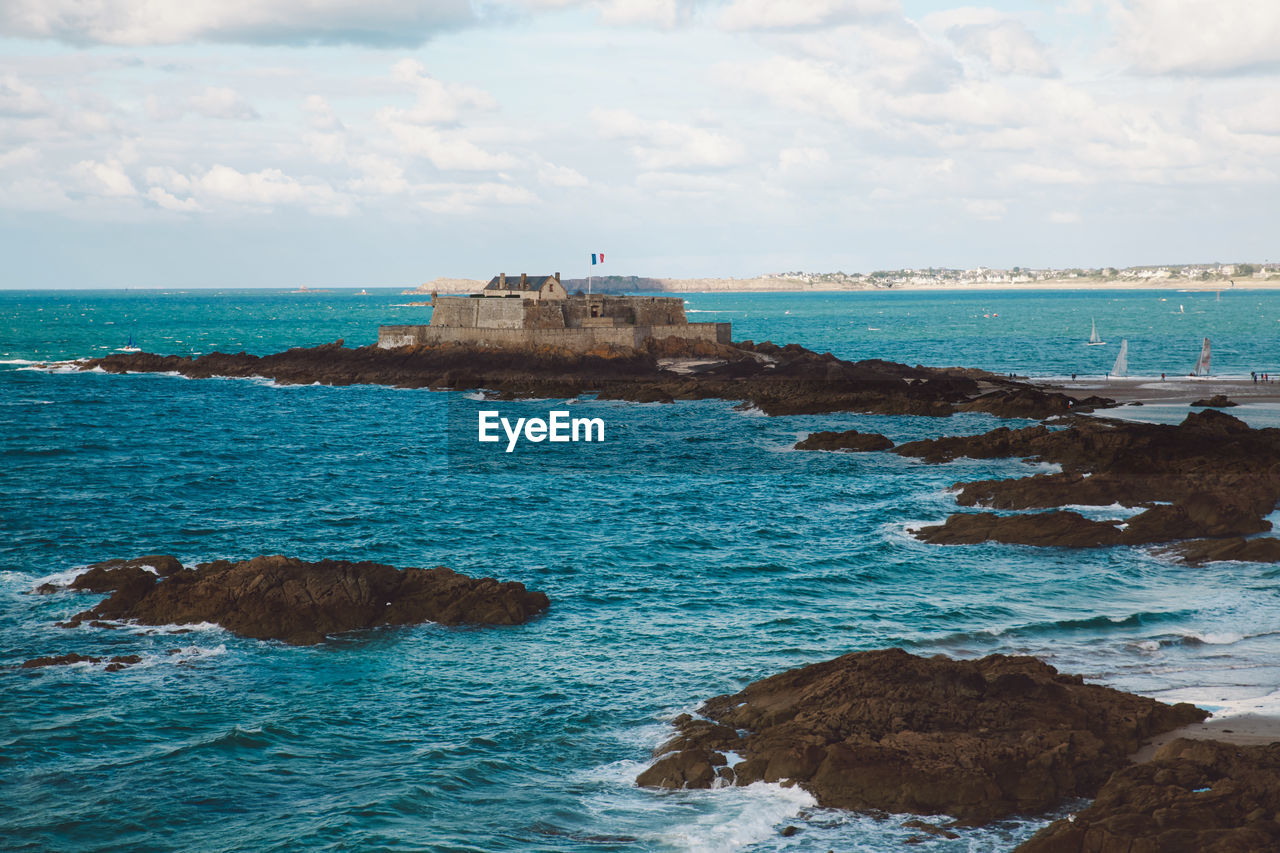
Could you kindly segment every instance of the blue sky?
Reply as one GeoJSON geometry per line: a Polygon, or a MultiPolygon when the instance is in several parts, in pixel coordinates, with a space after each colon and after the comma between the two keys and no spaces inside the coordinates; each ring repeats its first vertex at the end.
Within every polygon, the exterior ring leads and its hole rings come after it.
{"type": "Polygon", "coordinates": [[[700,276],[938,266],[1122,266],[1147,263],[1274,260],[1280,201],[1280,4],[1240,0],[1032,0],[972,6],[931,0],[441,0],[188,0],[183,4],[136,0],[7,0],[0,16],[0,287],[121,287],[410,285],[439,276],[487,277],[499,269],[583,274],[590,251],[607,252],[610,273],[661,276],[700,276]]]}

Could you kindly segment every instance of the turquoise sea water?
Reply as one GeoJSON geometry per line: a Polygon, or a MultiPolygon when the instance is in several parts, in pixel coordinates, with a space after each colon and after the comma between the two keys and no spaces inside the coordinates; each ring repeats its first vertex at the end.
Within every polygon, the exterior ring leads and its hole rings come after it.
{"type": "MultiPolygon", "coordinates": [[[[1069,551],[990,545],[944,548],[916,543],[905,528],[951,512],[953,481],[1027,473],[1023,462],[963,460],[935,467],[890,455],[792,452],[794,440],[818,428],[881,431],[895,440],[986,430],[1003,422],[977,414],[942,419],[849,415],[767,418],[720,401],[646,405],[581,401],[575,407],[646,440],[600,446],[594,471],[477,473],[447,466],[441,437],[450,393],[370,387],[277,387],[263,380],[203,380],[37,370],[31,362],[98,355],[133,339],[150,352],[270,351],[344,338],[350,346],[373,342],[377,324],[427,316],[397,293],[171,292],[0,293],[0,836],[9,850],[687,850],[890,851],[911,834],[897,819],[819,810],[803,793],[772,786],[689,792],[642,791],[631,783],[675,715],[764,675],[850,651],[898,644],[918,653],[1028,653],[1112,686],[1228,712],[1280,705],[1280,570],[1250,563],[1183,568],[1140,549],[1069,551]],[[218,629],[58,629],[53,623],[90,605],[92,596],[27,594],[36,584],[102,558],[172,552],[188,562],[270,553],[434,566],[522,581],[552,597],[552,611],[528,626],[492,629],[421,627],[352,634],[309,649],[238,639],[218,629]],[[66,652],[143,655],[143,664],[113,674],[88,665],[25,671],[12,668],[31,656],[66,652]]],[[[1204,335],[1213,338],[1217,373],[1280,372],[1280,293],[1136,293],[688,295],[691,320],[732,320],[736,338],[796,342],[845,357],[973,366],[1039,376],[1105,371],[1125,336],[1133,374],[1186,373],[1204,335]],[[1108,347],[1082,346],[1094,316],[1108,347]]],[[[1006,850],[1045,822],[1032,817],[921,844],[927,850],[1006,850]]],[[[517,404],[544,413],[547,400],[517,404]]]]}

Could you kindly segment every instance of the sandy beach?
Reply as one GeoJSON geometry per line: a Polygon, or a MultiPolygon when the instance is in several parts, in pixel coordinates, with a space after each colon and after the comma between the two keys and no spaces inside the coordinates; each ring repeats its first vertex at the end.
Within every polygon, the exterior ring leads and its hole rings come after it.
{"type": "Polygon", "coordinates": [[[1143,763],[1150,760],[1161,746],[1178,738],[1205,740],[1215,740],[1242,746],[1266,745],[1280,740],[1280,717],[1252,714],[1241,714],[1232,716],[1212,717],[1201,723],[1192,724],[1160,735],[1150,741],[1130,757],[1136,762],[1143,763]]]}
{"type": "Polygon", "coordinates": [[[1221,394],[1239,404],[1260,403],[1280,403],[1280,376],[1268,382],[1255,382],[1251,379],[1205,377],[1201,378],[1169,376],[1162,380],[1158,377],[1114,378],[1109,379],[1096,376],[1081,376],[1077,379],[1056,380],[1045,383],[1044,387],[1059,390],[1072,396],[1081,397],[1092,395],[1108,397],[1123,403],[1189,404],[1193,401],[1221,394]]]}

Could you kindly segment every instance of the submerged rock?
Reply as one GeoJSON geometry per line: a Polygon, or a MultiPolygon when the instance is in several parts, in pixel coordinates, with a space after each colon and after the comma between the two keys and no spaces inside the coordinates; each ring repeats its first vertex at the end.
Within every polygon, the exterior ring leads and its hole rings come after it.
{"type": "Polygon", "coordinates": [[[894,445],[890,439],[878,433],[862,433],[856,430],[849,430],[844,432],[824,431],[810,434],[807,438],[797,443],[794,449],[859,452],[878,451],[892,449],[894,445]]]}
{"type": "Polygon", "coordinates": [[[1216,561],[1236,561],[1269,563],[1280,562],[1280,539],[1268,537],[1249,539],[1235,537],[1223,539],[1203,539],[1186,541],[1170,547],[1164,552],[1174,555],[1184,563],[1197,566],[1216,561]]]}
{"type": "Polygon", "coordinates": [[[472,624],[512,625],[523,623],[546,610],[550,603],[544,593],[527,591],[522,583],[464,576],[445,567],[400,569],[371,562],[322,561],[313,563],[281,556],[264,556],[241,562],[217,561],[174,571],[164,579],[136,566],[116,566],[87,573],[96,592],[114,582],[114,594],[74,619],[107,619],[130,620],[149,625],[216,623],[237,634],[258,639],[277,639],[293,644],[318,644],[327,634],[382,625],[408,625],[431,621],[447,625],[472,624]]]}
{"type": "Polygon", "coordinates": [[[1207,712],[1184,703],[1174,706],[1082,681],[1034,658],[993,655],[977,660],[915,657],[898,648],[850,654],[757,681],[738,693],[710,699],[700,710],[702,720],[684,714],[674,721],[679,734],[658,750],[659,758],[636,779],[640,785],[666,788],[711,787],[719,778],[736,785],[791,780],[814,795],[822,807],[951,815],[970,825],[1014,814],[1047,810],[1065,798],[1089,796],[1149,737],[1204,719],[1207,712]],[[744,757],[729,767],[730,752],[744,757]]]}
{"type": "Polygon", "coordinates": [[[1280,849],[1280,742],[1265,746],[1243,746],[1207,740],[1191,740],[1179,738],[1158,749],[1152,761],[1118,770],[1102,787],[1092,805],[1068,819],[1057,820],[1015,849],[1020,853],[1092,853],[1096,851],[1131,851],[1141,853],[1246,853],[1280,849]]]}
{"type": "MultiPolygon", "coordinates": [[[[25,661],[20,668],[35,668],[53,666],[67,665],[84,662],[91,663],[103,663],[103,658],[84,655],[77,653],[68,653],[61,655],[35,658],[25,661]]],[[[106,671],[114,672],[141,662],[141,656],[136,655],[119,655],[109,658],[107,662],[106,671]]]]}

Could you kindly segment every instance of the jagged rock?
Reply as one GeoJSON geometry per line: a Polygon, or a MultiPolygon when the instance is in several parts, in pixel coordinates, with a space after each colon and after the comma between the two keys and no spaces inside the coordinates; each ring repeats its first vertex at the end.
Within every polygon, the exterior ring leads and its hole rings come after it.
{"type": "Polygon", "coordinates": [[[1280,562],[1280,539],[1267,537],[1250,539],[1235,537],[1223,539],[1202,539],[1183,542],[1166,549],[1165,553],[1173,554],[1184,563],[1197,566],[1216,561],[1235,561],[1269,563],[1280,562]]]}
{"type": "Polygon", "coordinates": [[[956,405],[958,411],[986,412],[1002,418],[1026,418],[1039,420],[1068,413],[1090,411],[1096,407],[1115,406],[1115,401],[1094,397],[1093,404],[1089,405],[1059,392],[1048,392],[1027,386],[994,391],[956,405]]]}
{"type": "MultiPolygon", "coordinates": [[[[1254,429],[1235,418],[1212,409],[1191,414],[1179,425],[1148,424],[1075,417],[1068,428],[1056,430],[1040,425],[1014,430],[1002,427],[977,436],[954,436],[903,443],[894,452],[942,463],[964,455],[973,458],[1021,457],[1062,465],[1063,472],[1006,480],[988,480],[957,484],[959,505],[1025,510],[1073,505],[1123,505],[1147,508],[1129,520],[1119,540],[1130,545],[1197,537],[1227,537],[1254,534],[1272,529],[1266,517],[1280,501],[1280,429],[1254,429]]],[[[1017,538],[998,539],[1036,544],[1015,521],[1000,521],[1001,530],[1013,531],[1017,538]]],[[[959,523],[972,540],[978,520],[962,518],[959,523]]],[[[1063,519],[1040,515],[1028,517],[1061,525],[1063,519]]],[[[1112,537],[1104,532],[1098,544],[1113,544],[1112,537]]]]}
{"type": "Polygon", "coordinates": [[[875,433],[862,433],[856,430],[849,430],[844,432],[824,431],[810,434],[807,438],[797,443],[794,449],[859,452],[878,451],[892,449],[894,445],[892,441],[883,435],[875,433]]]}
{"type": "Polygon", "coordinates": [[[1042,811],[1068,797],[1089,796],[1149,737],[1205,718],[1206,712],[1185,704],[1174,706],[1081,681],[1033,658],[993,655],[977,660],[915,657],[899,649],[854,653],[759,680],[736,694],[712,698],[700,710],[703,720],[683,715],[675,721],[677,736],[658,750],[659,759],[636,780],[642,785],[661,787],[710,787],[719,778],[736,785],[790,780],[810,792],[825,807],[951,815],[970,825],[1013,814],[1042,811]],[[726,752],[744,757],[728,768],[726,752]]]}
{"type": "MultiPolygon", "coordinates": [[[[136,567],[112,569],[110,577],[121,584],[112,595],[74,620],[97,619],[131,620],[150,625],[217,623],[235,633],[258,639],[278,639],[293,644],[315,644],[331,633],[384,625],[407,625],[430,621],[448,625],[467,624],[519,625],[546,610],[550,603],[544,593],[527,591],[522,583],[470,578],[446,568],[400,570],[387,565],[367,562],[323,561],[312,563],[281,556],[264,556],[241,562],[217,561],[173,572],[165,580],[136,567]]],[[[105,582],[102,575],[95,575],[95,586],[105,582]]]]}
{"type": "Polygon", "coordinates": [[[1118,770],[1102,787],[1092,805],[1070,818],[1056,821],[1016,848],[1017,853],[1212,853],[1250,853],[1280,850],[1280,742],[1265,746],[1243,746],[1207,740],[1191,740],[1179,738],[1158,749],[1152,761],[1118,770]]]}
{"type": "Polygon", "coordinates": [[[952,840],[959,839],[959,835],[943,827],[917,819],[909,819],[901,824],[902,827],[912,829],[918,829],[928,834],[952,840]]]}
{"type": "Polygon", "coordinates": [[[991,513],[960,513],[951,515],[944,524],[921,527],[912,532],[915,537],[931,544],[973,544],[990,541],[1011,544],[1081,548],[1122,544],[1122,535],[1115,522],[1093,521],[1073,511],[1054,511],[1045,513],[1002,516],[991,513]]]}
{"type": "Polygon", "coordinates": [[[1234,495],[1220,493],[1212,494],[1200,492],[1194,493],[1171,505],[1155,506],[1129,519],[1123,538],[1128,544],[1141,544],[1170,541],[1192,537],[1226,537],[1252,534],[1270,530],[1272,525],[1261,516],[1270,512],[1270,506],[1250,504],[1246,495],[1244,501],[1238,501],[1234,495]]]}
{"type": "Polygon", "coordinates": [[[1212,407],[1219,408],[1234,407],[1238,404],[1230,400],[1226,395],[1220,394],[1216,394],[1209,398],[1197,400],[1191,403],[1190,406],[1195,407],[1212,407]]]}

